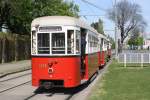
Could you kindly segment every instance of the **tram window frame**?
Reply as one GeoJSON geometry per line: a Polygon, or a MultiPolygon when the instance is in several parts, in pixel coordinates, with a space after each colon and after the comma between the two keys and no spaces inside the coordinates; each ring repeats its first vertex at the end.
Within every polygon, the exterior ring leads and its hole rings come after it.
{"type": "Polygon", "coordinates": [[[75,42],[74,44],[75,40],[75,36],[74,33],[75,35],[74,30],[67,30],[67,54],[74,54],[75,52],[74,47],[75,49],[75,42]]]}
{"type": "Polygon", "coordinates": [[[88,43],[89,49],[88,49],[90,53],[92,53],[97,52],[99,47],[97,47],[98,45],[99,40],[98,39],[95,35],[90,35],[95,33],[91,32],[88,36],[88,43]]]}
{"type": "MultiPolygon", "coordinates": [[[[67,40],[65,39],[65,32],[56,32],[56,33],[51,33],[51,53],[52,53],[52,55],[57,55],[57,54],[65,54],[65,41],[67,40]],[[58,38],[54,40],[53,35],[56,35],[56,34],[58,35],[59,34],[60,35],[60,34],[63,34],[63,39],[59,39],[58,38]],[[57,40],[56,42],[55,42],[56,44],[55,44],[57,46],[53,47],[54,44],[53,44],[55,40],[57,40]],[[65,40],[62,42],[62,41],[60,41],[60,40],[65,40]],[[62,46],[60,46],[61,44],[62,46]],[[59,40],[59,41],[58,40],[59,40]],[[58,43],[58,44],[57,43],[58,43]],[[59,43],[60,43],[60,44],[59,43]],[[59,46],[58,45],[59,45],[59,46]],[[54,48],[55,48],[55,49],[54,48]],[[53,49],[54,49],[54,50],[53,49]]],[[[62,36],[60,36],[62,38],[62,36]]]]}
{"type": "Polygon", "coordinates": [[[49,54],[50,53],[50,43],[49,42],[50,41],[50,34],[49,33],[37,33],[37,40],[38,42],[37,42],[37,51],[38,51],[38,54],[49,54]],[[43,36],[45,34],[49,36],[46,36],[45,37],[43,36]],[[44,40],[44,42],[40,43],[40,41],[43,41],[44,40]],[[45,38],[49,38],[47,39],[47,43],[45,38]],[[42,37],[38,36],[41,35],[42,37]],[[44,46],[43,46],[43,43],[44,43],[44,46]],[[39,39],[39,37],[41,38],[39,39]],[[46,42],[46,44],[44,42],[46,42]],[[39,43],[40,43],[40,44],[39,43]],[[46,45],[46,46],[45,46],[46,45]]]}
{"type": "Polygon", "coordinates": [[[89,48],[89,52],[92,53],[92,35],[89,34],[88,36],[89,48]]]}
{"type": "Polygon", "coordinates": [[[75,51],[76,49],[76,54],[80,54],[81,46],[81,42],[80,37],[81,39],[80,35],[80,31],[78,30],[74,31],[76,32],[75,35],[76,33],[75,37],[76,36],[75,40],[76,38],[76,46],[75,51]]]}

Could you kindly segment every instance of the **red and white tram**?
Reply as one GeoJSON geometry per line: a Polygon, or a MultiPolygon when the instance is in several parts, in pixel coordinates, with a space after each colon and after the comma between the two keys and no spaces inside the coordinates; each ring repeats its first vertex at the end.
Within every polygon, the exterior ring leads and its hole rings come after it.
{"type": "Polygon", "coordinates": [[[99,60],[99,64],[100,66],[104,66],[106,62],[107,52],[107,39],[104,35],[100,34],[99,35],[100,46],[100,50],[99,57],[100,55],[99,60]]]}
{"type": "Polygon", "coordinates": [[[37,18],[32,21],[31,28],[31,41],[32,69],[32,85],[35,86],[40,86],[51,87],[49,86],[58,87],[63,87],[67,88],[79,86],[82,82],[83,81],[87,80],[98,70],[100,65],[104,65],[103,64],[105,60],[104,56],[106,51],[107,46],[105,44],[105,36],[101,35],[95,30],[84,22],[78,19],[73,17],[63,16],[45,16],[47,17],[43,17],[37,18]]]}

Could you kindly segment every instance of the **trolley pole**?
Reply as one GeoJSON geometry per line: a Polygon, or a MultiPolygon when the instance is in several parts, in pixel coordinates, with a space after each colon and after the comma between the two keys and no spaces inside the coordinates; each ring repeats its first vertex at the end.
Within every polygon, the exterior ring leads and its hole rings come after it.
{"type": "Polygon", "coordinates": [[[117,12],[116,8],[117,10],[116,4],[116,0],[115,0],[114,4],[115,12],[115,59],[119,58],[118,57],[118,41],[117,28],[117,12]]]}

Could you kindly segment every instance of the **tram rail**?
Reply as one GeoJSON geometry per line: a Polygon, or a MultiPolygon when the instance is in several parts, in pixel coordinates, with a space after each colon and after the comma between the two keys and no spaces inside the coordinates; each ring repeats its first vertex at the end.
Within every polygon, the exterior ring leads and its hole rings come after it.
{"type": "Polygon", "coordinates": [[[31,82],[31,80],[29,81],[27,81],[18,85],[13,86],[9,88],[2,90],[0,92],[1,93],[8,91],[21,86],[31,82]]]}

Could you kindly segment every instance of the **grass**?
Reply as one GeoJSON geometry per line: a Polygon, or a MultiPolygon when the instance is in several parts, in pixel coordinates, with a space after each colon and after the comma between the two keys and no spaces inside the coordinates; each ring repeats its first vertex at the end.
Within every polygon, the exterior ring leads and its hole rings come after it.
{"type": "Polygon", "coordinates": [[[119,64],[114,61],[113,62],[109,67],[108,70],[102,78],[97,84],[91,93],[89,97],[89,100],[150,100],[150,66],[148,66],[143,68],[137,67],[139,68],[128,68],[130,67],[125,68],[119,64]]]}

